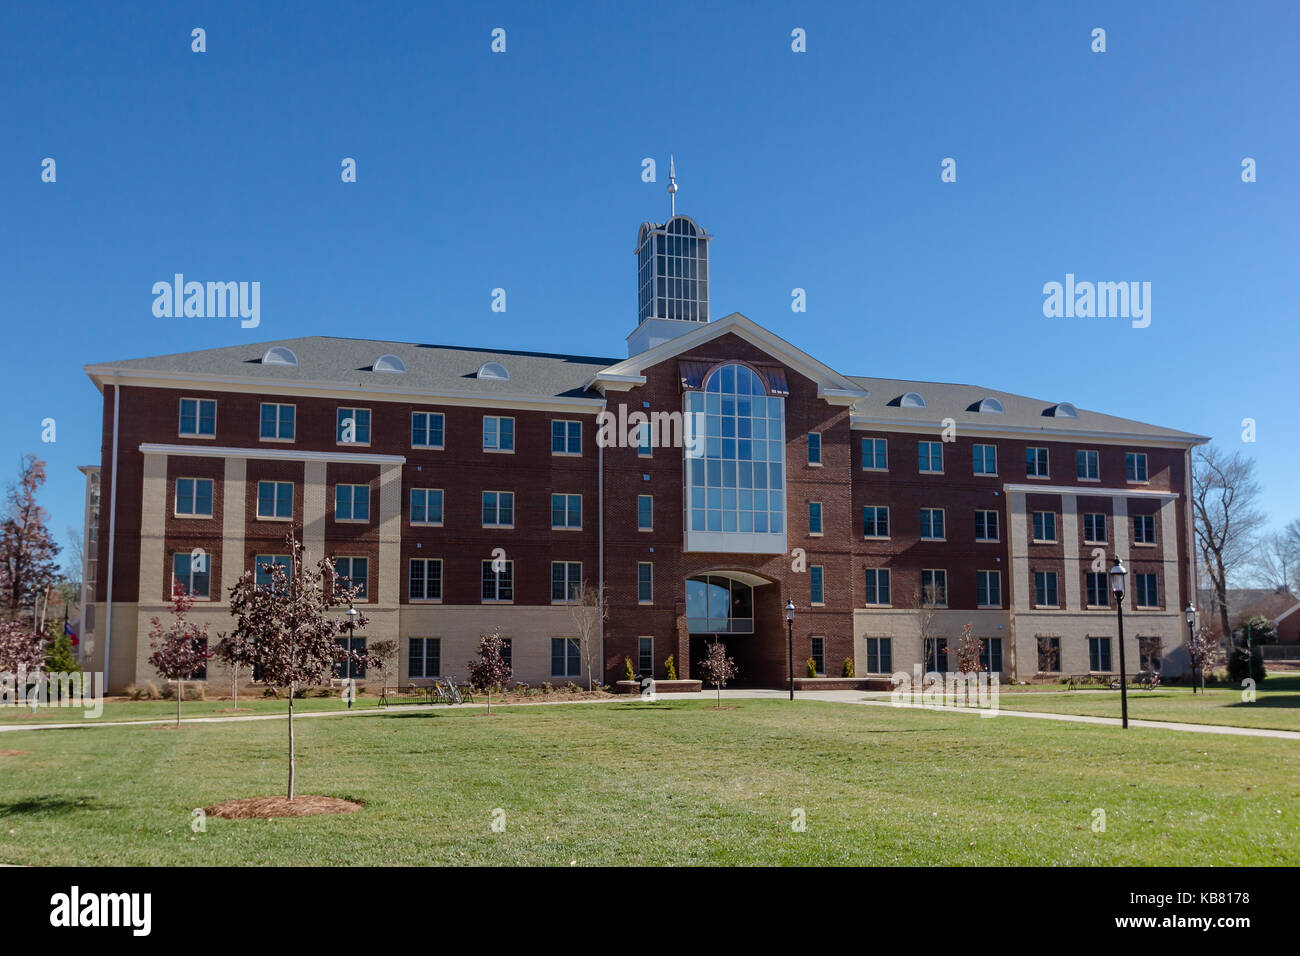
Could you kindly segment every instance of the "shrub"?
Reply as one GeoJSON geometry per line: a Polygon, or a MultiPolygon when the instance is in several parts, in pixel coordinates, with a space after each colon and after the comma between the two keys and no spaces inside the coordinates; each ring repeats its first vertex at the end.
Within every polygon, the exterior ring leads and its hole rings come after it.
{"type": "Polygon", "coordinates": [[[814,678],[818,677],[816,663],[814,659],[810,657],[806,663],[806,676],[809,678],[814,678]]]}
{"type": "Polygon", "coordinates": [[[624,676],[624,680],[630,681],[634,681],[636,677],[635,671],[630,657],[625,657],[624,676]]]}
{"type": "Polygon", "coordinates": [[[541,686],[544,695],[548,695],[554,692],[554,686],[549,682],[543,682],[541,686]]]}
{"type": "Polygon", "coordinates": [[[571,694],[580,692],[580,688],[572,681],[566,681],[564,687],[564,691],[571,694]]]}
{"type": "Polygon", "coordinates": [[[146,695],[149,700],[157,700],[162,699],[162,695],[156,685],[151,680],[146,683],[146,695]]]}
{"type": "Polygon", "coordinates": [[[844,658],[842,666],[842,676],[846,678],[853,678],[855,674],[854,662],[852,658],[844,658]]]}
{"type": "Polygon", "coordinates": [[[1263,681],[1266,676],[1266,671],[1261,651],[1257,649],[1249,649],[1242,647],[1237,647],[1232,651],[1228,661],[1228,678],[1231,683],[1238,684],[1247,678],[1252,678],[1258,683],[1263,681]]]}
{"type": "Polygon", "coordinates": [[[674,681],[678,679],[675,663],[675,655],[670,654],[664,661],[666,680],[674,681]]]}
{"type": "Polygon", "coordinates": [[[278,691],[273,686],[268,686],[263,689],[262,697],[267,698],[279,698],[278,691]]]}

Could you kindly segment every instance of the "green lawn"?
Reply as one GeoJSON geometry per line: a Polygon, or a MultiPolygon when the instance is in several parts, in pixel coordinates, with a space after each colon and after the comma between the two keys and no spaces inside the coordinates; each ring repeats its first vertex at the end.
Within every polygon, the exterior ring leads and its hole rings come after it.
{"type": "MultiPolygon", "coordinates": [[[[98,718],[88,718],[81,708],[37,707],[37,716],[32,716],[27,705],[0,707],[0,725],[25,725],[134,720],[176,719],[176,700],[141,701],[109,700],[104,703],[103,714],[98,718]]],[[[182,705],[182,718],[209,716],[243,716],[274,713],[288,714],[288,699],[240,698],[238,711],[233,711],[231,700],[185,700],[182,705]]],[[[331,710],[338,711],[349,709],[337,694],[329,698],[306,697],[294,701],[295,712],[331,710]]],[[[378,706],[378,697],[357,697],[353,709],[378,706]]]]}
{"type": "Polygon", "coordinates": [[[279,793],[284,785],[286,724],[281,721],[195,725],[179,730],[131,727],[4,733],[0,747],[32,753],[0,758],[0,861],[27,864],[126,864],[307,865],[356,864],[1293,864],[1300,856],[1300,750],[1294,742],[1077,725],[810,701],[736,700],[720,713],[705,701],[502,708],[499,712],[436,710],[299,722],[299,791],[365,801],[356,814],[269,821],[209,819],[204,834],[189,831],[190,808],[229,799],[279,793]],[[1092,831],[1094,807],[1106,810],[1106,832],[1092,831]],[[495,807],[505,810],[505,832],[489,829],[495,807]],[[790,828],[796,809],[806,814],[806,832],[790,828]]]}
{"type": "MultiPolygon", "coordinates": [[[[1258,687],[1255,702],[1243,702],[1240,689],[1208,687],[1205,695],[1193,694],[1190,687],[1160,687],[1154,690],[1132,689],[1128,692],[1129,718],[1300,731],[1300,677],[1288,676],[1267,677],[1258,687]]],[[[1001,709],[1116,717],[1120,717],[1120,695],[1118,691],[1102,690],[1080,690],[1072,692],[1026,692],[1020,689],[1009,693],[1005,687],[998,703],[1001,709]]]]}

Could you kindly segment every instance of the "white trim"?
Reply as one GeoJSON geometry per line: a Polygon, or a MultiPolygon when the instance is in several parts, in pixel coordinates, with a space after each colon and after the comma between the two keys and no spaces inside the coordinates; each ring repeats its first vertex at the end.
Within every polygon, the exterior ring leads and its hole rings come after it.
{"type": "Polygon", "coordinates": [[[1300,609],[1300,603],[1296,603],[1290,608],[1274,620],[1273,622],[1275,626],[1281,621],[1296,611],[1300,609]]]}
{"type": "MultiPolygon", "coordinates": [[[[1079,430],[1056,430],[1039,427],[996,425],[958,421],[957,426],[967,438],[1018,436],[1041,437],[1044,441],[1085,439],[1106,444],[1140,444],[1149,447],[1186,448],[1206,443],[1208,438],[1190,435],[1184,438],[1172,436],[1150,436],[1132,433],[1079,430]]],[[[888,418],[868,418],[851,415],[851,430],[900,432],[918,434],[931,434],[941,428],[941,422],[888,418]]]]}
{"type": "Polygon", "coordinates": [[[1176,499],[1180,497],[1179,493],[1154,490],[1147,490],[1127,488],[1113,488],[1102,486],[1073,486],[1014,484],[1004,484],[1003,489],[1010,493],[1048,494],[1071,495],[1086,497],[1151,497],[1163,499],[1176,499]]]}
{"type": "Polygon", "coordinates": [[[405,464],[405,456],[368,453],[327,452],[266,448],[208,447],[193,445],[175,445],[155,443],[142,443],[138,450],[143,454],[157,454],[175,456],[242,458],[265,460],[294,461],[346,462],[366,464],[405,464]]]}

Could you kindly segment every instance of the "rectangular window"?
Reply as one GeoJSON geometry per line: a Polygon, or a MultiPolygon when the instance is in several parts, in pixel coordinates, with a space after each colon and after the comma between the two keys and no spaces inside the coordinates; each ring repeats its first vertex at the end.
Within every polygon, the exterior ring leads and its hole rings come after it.
{"type": "Polygon", "coordinates": [[[810,603],[813,605],[824,605],[824,568],[821,566],[809,566],[810,594],[810,603]]]}
{"type": "Polygon", "coordinates": [[[886,569],[877,569],[867,568],[865,572],[865,604],[875,606],[889,606],[891,602],[890,581],[890,571],[886,569]]]}
{"type": "Polygon", "coordinates": [[[368,485],[336,484],[335,521],[369,521],[370,490],[368,485]]]}
{"type": "Polygon", "coordinates": [[[336,414],[336,444],[351,444],[368,445],[370,441],[371,413],[369,409],[338,407],[336,414]]]}
{"type": "Polygon", "coordinates": [[[946,570],[923,569],[921,573],[922,586],[921,593],[922,605],[930,607],[947,607],[946,570]]]}
{"type": "Polygon", "coordinates": [[[578,530],[582,527],[581,508],[581,495],[572,494],[551,494],[551,514],[552,528],[556,530],[578,530]]]}
{"type": "Polygon", "coordinates": [[[809,502],[808,506],[809,512],[808,521],[810,535],[822,535],[822,504],[819,502],[809,502]]]}
{"type": "Polygon", "coordinates": [[[408,678],[431,678],[440,676],[441,666],[441,655],[440,638],[410,638],[408,652],[408,678]]]}
{"type": "Polygon", "coordinates": [[[482,446],[484,451],[497,452],[514,452],[514,426],[515,422],[514,417],[484,416],[482,446]]]}
{"type": "Polygon", "coordinates": [[[918,444],[918,467],[920,472],[936,474],[943,472],[943,455],[941,442],[921,441],[918,444]]]}
{"type": "Polygon", "coordinates": [[[653,676],[653,637],[643,636],[638,638],[638,674],[645,676],[653,676]]]}
{"type": "Polygon", "coordinates": [[[639,495],[637,499],[638,531],[649,531],[653,530],[653,499],[651,495],[639,495]]]}
{"type": "Polygon", "coordinates": [[[192,560],[190,553],[174,553],[173,558],[173,588],[178,583],[188,594],[201,599],[208,599],[210,582],[210,555],[201,555],[192,560]]]}
{"type": "Polygon", "coordinates": [[[874,470],[883,471],[887,470],[887,439],[865,438],[862,441],[862,469],[867,470],[874,470]]]}
{"type": "Polygon", "coordinates": [[[443,504],[444,494],[442,489],[423,489],[413,488],[410,492],[410,520],[412,524],[439,526],[443,525],[443,504]]]}
{"type": "Polygon", "coordinates": [[[1033,541],[1037,543],[1053,543],[1057,541],[1056,524],[1056,516],[1054,512],[1033,512],[1032,516],[1033,534],[1033,541]]]}
{"type": "Polygon", "coordinates": [[[1143,544],[1155,544],[1155,524],[1154,515],[1133,515],[1133,533],[1134,543],[1143,544]]]}
{"type": "Polygon", "coordinates": [[[999,540],[999,517],[998,512],[990,510],[975,510],[975,541],[995,542],[999,540]]]}
{"type": "Polygon", "coordinates": [[[1159,636],[1138,636],[1140,671],[1159,672],[1161,668],[1162,658],[1162,642],[1159,636]]]}
{"type": "Polygon", "coordinates": [[[1058,577],[1056,572],[1046,571],[1034,571],[1035,605],[1039,607],[1059,607],[1058,592],[1058,577]]]}
{"type": "Polygon", "coordinates": [[[923,540],[945,540],[944,509],[922,508],[920,514],[921,529],[920,534],[923,540]]]}
{"type": "Polygon", "coordinates": [[[293,501],[293,486],[291,482],[268,481],[259,481],[257,485],[257,517],[269,519],[288,519],[292,517],[293,501]]]}
{"type": "MultiPolygon", "coordinates": [[[[341,680],[352,679],[364,679],[366,675],[365,666],[354,662],[350,657],[343,661],[336,663],[334,667],[334,677],[341,680]]],[[[349,636],[336,637],[336,643],[346,651],[362,654],[366,654],[367,639],[363,636],[349,636]]]]}
{"type": "Polygon", "coordinates": [[[273,566],[278,566],[284,569],[286,579],[292,572],[291,556],[287,555],[257,554],[254,559],[255,586],[259,588],[270,588],[274,582],[274,573],[273,566]]]}
{"type": "Polygon", "coordinates": [[[1001,607],[1000,571],[977,571],[977,607],[1001,607]]]}
{"type": "Polygon", "coordinates": [[[445,422],[443,413],[413,412],[412,416],[411,435],[411,446],[417,448],[444,449],[444,432],[445,422]]]}
{"type": "Polygon", "coordinates": [[[889,538],[889,525],[888,506],[871,506],[864,506],[864,538],[889,538]]]}
{"type": "Polygon", "coordinates": [[[575,638],[551,638],[551,678],[578,678],[581,674],[580,640],[575,638]]]}
{"type": "Polygon", "coordinates": [[[639,562],[637,566],[638,586],[638,604],[653,604],[653,564],[649,562],[639,562]]]}
{"type": "Polygon", "coordinates": [[[500,655],[511,675],[513,675],[513,649],[512,638],[508,637],[503,637],[501,642],[500,655]]]}
{"type": "Polygon", "coordinates": [[[551,420],[551,450],[553,455],[581,455],[581,422],[574,420],[551,420]]]}
{"type": "Polygon", "coordinates": [[[825,676],[825,639],[822,637],[811,637],[811,658],[814,663],[814,668],[817,675],[821,676],[825,676]]]}
{"type": "Polygon", "coordinates": [[[1105,543],[1107,539],[1106,534],[1106,515],[1102,513],[1085,513],[1083,516],[1084,538],[1085,543],[1105,543]]]}
{"type": "Polygon", "coordinates": [[[1037,672],[1042,673],[1059,673],[1061,669],[1060,658],[1060,637],[1037,636],[1037,672]]]}
{"type": "MultiPolygon", "coordinates": [[[[198,668],[190,673],[185,679],[190,680],[206,680],[207,676],[206,663],[201,663],[198,668]]],[[[191,638],[192,646],[200,653],[208,649],[208,637],[191,638]]]]}
{"type": "Polygon", "coordinates": [[[1126,453],[1126,478],[1128,482],[1148,482],[1147,454],[1143,453],[1131,453],[1126,453]]]}
{"type": "Polygon", "coordinates": [[[409,601],[442,601],[442,559],[409,559],[409,601]]]}
{"type": "Polygon", "coordinates": [[[821,434],[813,431],[808,434],[808,465],[818,465],[822,464],[821,449],[821,434]]]}
{"type": "Polygon", "coordinates": [[[551,562],[551,603],[569,603],[577,600],[582,580],[582,562],[561,562],[551,562]]]}
{"type": "Polygon", "coordinates": [[[928,638],[923,641],[923,651],[926,662],[927,671],[946,673],[948,669],[948,640],[944,638],[928,638]]]}
{"type": "Polygon", "coordinates": [[[973,471],[975,475],[997,476],[997,450],[995,445],[989,444],[974,444],[973,449],[973,471]]]}
{"type": "Polygon", "coordinates": [[[1153,573],[1139,573],[1134,575],[1135,583],[1136,606],[1140,608],[1158,608],[1161,604],[1158,591],[1158,575],[1153,573]]]}
{"type": "Polygon", "coordinates": [[[1026,477],[1043,478],[1049,478],[1049,449],[1041,447],[1027,447],[1026,452],[1026,477]]]}
{"type": "Polygon", "coordinates": [[[1076,477],[1080,480],[1099,480],[1099,464],[1097,451],[1076,450],[1076,477]]]}
{"type": "Polygon", "coordinates": [[[481,600],[485,603],[507,603],[513,601],[513,561],[509,560],[499,562],[492,560],[481,561],[481,600]],[[494,570],[494,565],[501,567],[500,571],[494,570]]]}
{"type": "Polygon", "coordinates": [[[214,484],[213,479],[185,478],[178,478],[176,482],[175,497],[175,512],[176,516],[195,517],[212,517],[213,490],[214,484]]]}
{"type": "Polygon", "coordinates": [[[885,637],[867,637],[866,641],[867,665],[867,673],[878,674],[889,674],[893,673],[892,662],[892,639],[885,637]]]}
{"type": "Polygon", "coordinates": [[[514,524],[514,492],[486,492],[482,492],[482,527],[490,527],[511,528],[514,524]]]}
{"type": "Polygon", "coordinates": [[[189,398],[181,398],[180,403],[180,416],[178,434],[182,437],[215,437],[216,400],[189,398]]]}
{"type": "Polygon", "coordinates": [[[651,430],[649,424],[645,423],[641,423],[636,426],[635,434],[636,438],[637,452],[639,457],[652,457],[653,452],[653,448],[651,440],[651,430]]]}
{"type": "Polygon", "coordinates": [[[1085,572],[1085,596],[1086,606],[1100,608],[1109,607],[1109,597],[1110,593],[1108,573],[1103,572],[1085,572]]]}
{"type": "Polygon", "coordinates": [[[368,559],[364,557],[335,557],[333,561],[334,565],[336,587],[350,585],[354,586],[358,589],[356,596],[358,600],[367,600],[368,582],[368,559]]]}
{"type": "Polygon", "coordinates": [[[1111,646],[1109,637],[1089,637],[1089,671],[1109,673],[1111,669],[1111,646]]]}
{"type": "Polygon", "coordinates": [[[980,670],[995,673],[1002,673],[1002,638],[982,638],[980,653],[980,670]]]}
{"type": "Polygon", "coordinates": [[[295,436],[295,406],[291,404],[267,403],[260,403],[260,423],[259,438],[265,440],[293,440],[295,436]]]}

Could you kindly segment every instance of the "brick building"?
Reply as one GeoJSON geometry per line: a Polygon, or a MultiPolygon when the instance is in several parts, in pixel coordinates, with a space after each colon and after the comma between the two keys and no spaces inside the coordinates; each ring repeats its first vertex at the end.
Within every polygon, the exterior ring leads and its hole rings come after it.
{"type": "Polygon", "coordinates": [[[726,641],[747,685],[784,686],[787,666],[785,604],[793,601],[796,676],[810,657],[830,677],[850,658],[859,676],[928,666],[948,670],[947,651],[968,621],[985,641],[987,665],[1011,677],[1118,670],[1115,607],[1104,573],[1118,554],[1130,569],[1126,609],[1127,665],[1132,672],[1180,643],[1192,576],[1188,516],[1189,452],[1200,436],[981,387],[844,375],[736,312],[713,322],[708,301],[708,234],[685,215],[641,225],[638,235],[638,320],[623,359],[312,336],[87,366],[104,399],[101,462],[93,468],[98,502],[93,607],[85,616],[85,654],[114,689],[155,678],[147,664],[149,619],[164,611],[175,578],[200,595],[194,616],[220,632],[230,623],[225,597],[240,575],[280,556],[289,529],[365,588],[366,640],[398,640],[400,683],[465,672],[480,633],[498,625],[508,639],[516,679],[535,683],[586,679],[568,601],[580,581],[605,588],[610,609],[594,653],[600,679],[618,680],[629,657],[637,672],[662,677],[670,653],[682,678],[692,674],[710,636],[726,641]],[[630,427],[609,428],[602,412],[630,427]]]}

